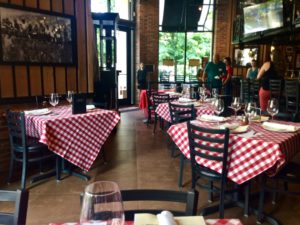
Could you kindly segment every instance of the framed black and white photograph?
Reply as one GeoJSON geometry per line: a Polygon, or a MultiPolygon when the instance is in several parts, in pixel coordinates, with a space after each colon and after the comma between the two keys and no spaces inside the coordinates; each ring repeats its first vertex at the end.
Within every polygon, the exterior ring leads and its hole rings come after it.
{"type": "Polygon", "coordinates": [[[1,37],[1,52],[0,59],[2,63],[26,63],[49,64],[74,64],[76,57],[74,29],[74,21],[71,17],[67,17],[41,13],[37,12],[18,9],[5,7],[0,7],[1,37]]]}

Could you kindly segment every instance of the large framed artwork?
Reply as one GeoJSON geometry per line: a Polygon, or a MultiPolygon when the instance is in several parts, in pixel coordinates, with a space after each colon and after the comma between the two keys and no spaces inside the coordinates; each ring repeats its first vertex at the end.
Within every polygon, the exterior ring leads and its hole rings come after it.
{"type": "Polygon", "coordinates": [[[44,64],[75,64],[76,56],[74,24],[74,18],[71,16],[64,16],[56,14],[49,14],[42,12],[30,11],[17,8],[4,7],[0,4],[0,20],[1,24],[0,28],[1,36],[1,46],[0,59],[1,63],[21,63],[44,64]]]}

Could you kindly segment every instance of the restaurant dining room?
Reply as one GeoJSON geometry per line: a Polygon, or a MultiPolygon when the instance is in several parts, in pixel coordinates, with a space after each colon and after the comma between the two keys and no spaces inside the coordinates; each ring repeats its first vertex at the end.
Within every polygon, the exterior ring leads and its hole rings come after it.
{"type": "Polygon", "coordinates": [[[19,225],[214,225],[251,225],[255,224],[300,225],[300,15],[300,1],[296,0],[8,0],[0,0],[0,224],[19,225]]]}

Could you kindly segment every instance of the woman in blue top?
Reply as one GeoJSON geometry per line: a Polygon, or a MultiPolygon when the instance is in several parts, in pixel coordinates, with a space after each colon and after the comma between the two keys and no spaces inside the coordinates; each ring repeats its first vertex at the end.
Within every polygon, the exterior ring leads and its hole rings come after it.
{"type": "Polygon", "coordinates": [[[254,58],[251,62],[251,69],[250,67],[247,71],[246,79],[247,78],[251,80],[256,79],[257,75],[258,75],[258,71],[257,62],[254,58]]]}

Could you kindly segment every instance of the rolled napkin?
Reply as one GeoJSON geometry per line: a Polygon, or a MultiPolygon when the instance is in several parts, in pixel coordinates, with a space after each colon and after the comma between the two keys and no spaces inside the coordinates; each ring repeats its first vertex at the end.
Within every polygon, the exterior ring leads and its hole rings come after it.
{"type": "Polygon", "coordinates": [[[51,112],[48,108],[44,108],[42,109],[30,110],[24,111],[25,115],[41,115],[46,114],[51,112]]]}
{"type": "Polygon", "coordinates": [[[86,110],[91,110],[96,108],[95,105],[86,105],[86,110]]]}
{"type": "Polygon", "coordinates": [[[239,127],[239,124],[237,123],[226,123],[222,125],[219,127],[224,129],[227,128],[230,130],[233,130],[239,127]]]}
{"type": "Polygon", "coordinates": [[[157,215],[158,223],[160,225],[177,225],[177,224],[172,213],[168,211],[162,211],[161,213],[157,215]]]}
{"type": "Polygon", "coordinates": [[[219,122],[226,121],[226,118],[218,116],[212,115],[211,115],[204,114],[200,116],[199,119],[202,120],[207,121],[211,121],[215,122],[214,121],[218,122],[219,120],[219,122]]]}
{"type": "Polygon", "coordinates": [[[299,127],[291,125],[277,123],[271,122],[265,122],[261,125],[266,129],[282,132],[294,132],[300,129],[299,128],[299,127]]]}

